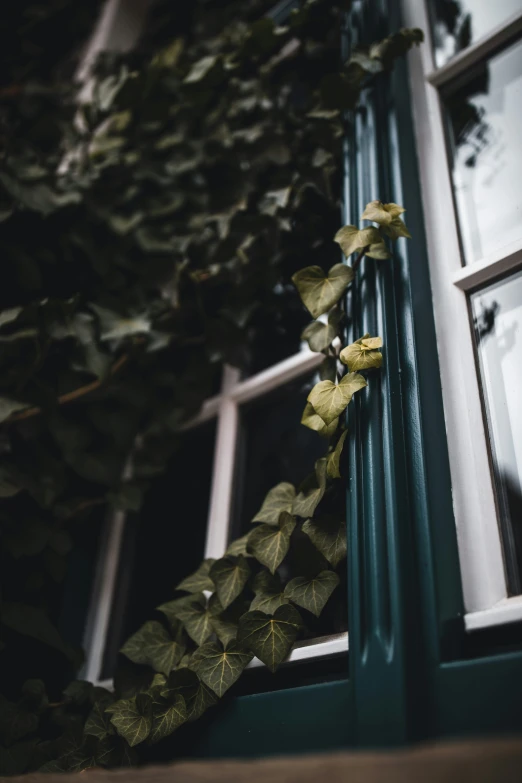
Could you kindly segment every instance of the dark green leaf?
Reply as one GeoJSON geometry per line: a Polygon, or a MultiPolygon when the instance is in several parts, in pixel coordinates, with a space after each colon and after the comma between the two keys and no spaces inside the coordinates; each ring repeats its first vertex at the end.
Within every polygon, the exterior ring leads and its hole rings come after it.
{"type": "Polygon", "coordinates": [[[331,478],[341,478],[340,469],[340,461],[344,443],[348,433],[346,429],[341,434],[334,450],[327,455],[327,475],[331,478]]]}
{"type": "Polygon", "coordinates": [[[167,684],[161,693],[163,697],[169,700],[173,698],[176,694],[181,694],[185,701],[187,709],[187,721],[195,721],[210,707],[217,703],[218,698],[214,692],[204,683],[200,679],[195,672],[187,668],[181,668],[171,673],[169,677],[167,684]]]}
{"type": "Polygon", "coordinates": [[[175,694],[172,701],[166,699],[160,696],[155,696],[152,705],[152,727],[149,738],[152,743],[156,742],[171,734],[181,725],[187,720],[187,709],[184,698],[181,694],[175,694]]]}
{"type": "Polygon", "coordinates": [[[312,476],[301,489],[294,502],[293,511],[296,515],[303,517],[308,517],[312,516],[323,497],[326,490],[326,458],[322,458],[316,461],[315,468],[315,476],[312,476]]]}
{"type": "Polygon", "coordinates": [[[184,591],[190,593],[198,593],[207,590],[214,591],[214,584],[208,573],[215,562],[213,557],[208,559],[204,560],[195,572],[184,579],[176,586],[176,590],[184,591]]]}
{"type": "Polygon", "coordinates": [[[345,558],[347,550],[346,529],[346,522],[331,516],[324,516],[317,519],[309,519],[305,521],[302,528],[303,532],[307,535],[318,550],[328,561],[331,565],[335,567],[345,558]]]}
{"type": "Polygon", "coordinates": [[[333,571],[325,570],[313,578],[301,577],[297,577],[291,580],[285,587],[285,596],[295,603],[311,612],[318,618],[334,590],[339,583],[339,577],[333,571]]]}
{"type": "Polygon", "coordinates": [[[125,739],[132,748],[147,739],[152,729],[152,701],[151,697],[145,694],[139,694],[131,699],[126,699],[118,701],[106,708],[106,711],[111,714],[111,721],[119,735],[125,739]]]}
{"type": "Polygon", "coordinates": [[[202,594],[195,594],[163,604],[156,608],[165,614],[171,623],[173,619],[181,620],[189,636],[199,645],[204,643],[212,633],[211,615],[208,607],[206,597],[202,594]]]}
{"type": "Polygon", "coordinates": [[[281,482],[268,491],[261,508],[252,520],[252,522],[263,522],[267,524],[278,525],[280,514],[284,511],[291,512],[293,501],[295,497],[295,489],[293,485],[287,482],[281,482]]]}
{"type": "Polygon", "coordinates": [[[202,681],[212,689],[217,696],[222,697],[224,694],[239,677],[244,669],[254,656],[233,642],[225,646],[214,642],[207,642],[194,653],[189,667],[194,670],[202,681]]]}
{"type": "Polygon", "coordinates": [[[266,524],[261,525],[250,534],[248,547],[250,551],[258,561],[269,568],[272,573],[274,573],[286,555],[288,551],[290,544],[291,535],[295,527],[295,520],[292,515],[285,511],[280,514],[278,527],[266,524]]]}
{"type": "Polygon", "coordinates": [[[290,605],[285,605],[278,608],[272,616],[259,611],[251,611],[242,616],[240,621],[238,635],[238,642],[243,645],[267,665],[271,671],[275,671],[280,663],[286,658],[292,647],[302,626],[302,620],[296,609],[290,605]]]}
{"type": "Polygon", "coordinates": [[[250,576],[250,569],[244,556],[240,555],[237,557],[225,557],[215,562],[210,569],[210,576],[216,587],[216,591],[220,602],[224,609],[225,609],[238,597],[243,590],[250,576]]]}
{"type": "Polygon", "coordinates": [[[179,663],[186,649],[179,632],[173,638],[161,623],[154,621],[148,621],[135,634],[130,637],[121,649],[122,653],[136,664],[149,664],[158,672],[168,675],[173,668],[179,663]]]}

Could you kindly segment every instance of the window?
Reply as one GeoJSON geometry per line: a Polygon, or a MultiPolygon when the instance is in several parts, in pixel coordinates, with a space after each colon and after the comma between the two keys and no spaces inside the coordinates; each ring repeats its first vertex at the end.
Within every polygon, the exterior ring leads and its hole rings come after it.
{"type": "Polygon", "coordinates": [[[521,522],[522,420],[520,416],[522,300],[521,271],[522,263],[522,157],[518,137],[519,113],[522,97],[522,7],[520,0],[486,3],[481,0],[403,0],[404,24],[421,27],[427,34],[426,44],[410,54],[410,72],[427,237],[458,540],[468,631],[522,619],[521,522]]]}
{"type": "MultiPolygon", "coordinates": [[[[309,321],[293,287],[276,283],[271,321],[255,341],[245,374],[230,366],[224,368],[220,391],[206,401],[197,417],[185,426],[186,442],[173,456],[165,476],[156,485],[140,516],[116,512],[108,522],[99,558],[98,569],[85,636],[86,662],[83,677],[95,682],[111,680],[121,643],[153,614],[154,607],[172,597],[176,583],[196,569],[202,558],[222,558],[231,540],[246,532],[267,491],[282,480],[299,483],[325,450],[325,443],[316,433],[303,427],[300,422],[307,396],[323,358],[302,345],[300,338],[302,327],[309,321]],[[175,551],[180,538],[172,533],[174,504],[185,528],[179,554],[175,551]]],[[[123,51],[133,46],[149,2],[139,1],[140,14],[122,12],[118,0],[108,0],[86,55],[84,78],[99,49],[109,46],[123,51]],[[115,34],[122,13],[128,35],[115,34]]],[[[348,641],[345,622],[335,624],[344,631],[325,637],[319,624],[318,638],[295,646],[288,661],[330,656],[347,651],[348,641]]],[[[297,4],[292,0],[285,0],[275,6],[269,14],[279,23],[297,4]]],[[[262,666],[256,658],[249,666],[262,666]]]]}

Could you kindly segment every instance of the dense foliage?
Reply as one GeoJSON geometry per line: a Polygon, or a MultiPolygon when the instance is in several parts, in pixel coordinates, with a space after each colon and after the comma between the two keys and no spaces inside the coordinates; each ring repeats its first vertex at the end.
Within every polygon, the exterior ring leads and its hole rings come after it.
{"type": "MultiPolygon", "coordinates": [[[[352,267],[338,263],[338,246],[332,240],[340,221],[342,123],[363,88],[423,35],[408,29],[339,61],[339,39],[348,4],[309,0],[282,28],[261,15],[268,3],[195,3],[174,36],[159,49],[146,35],[141,50],[127,58],[102,57],[92,84],[92,100],[78,108],[73,87],[55,65],[42,70],[11,68],[13,82],[1,92],[0,243],[4,268],[0,311],[2,669],[11,675],[0,698],[0,763],[5,774],[29,769],[84,769],[90,766],[117,766],[139,758],[133,748],[146,749],[188,720],[195,720],[229,689],[255,654],[274,671],[303,633],[310,634],[342,577],[346,542],[342,490],[338,480],[345,434],[341,415],[356,391],[366,386],[365,372],[381,365],[380,338],[367,335],[341,351],[339,339],[345,321],[341,299],[365,254],[380,261],[390,257],[384,239],[408,235],[397,205],[371,202],[362,218],[378,225],[364,228],[345,226],[334,237],[347,257],[356,254],[352,267]],[[77,530],[107,507],[138,509],[148,481],[163,471],[169,456],[182,443],[181,426],[209,394],[222,362],[256,369],[256,357],[267,352],[272,362],[293,352],[307,320],[300,299],[315,319],[302,333],[312,349],[325,353],[321,382],[313,387],[302,423],[329,439],[314,473],[298,489],[285,482],[272,489],[254,520],[253,532],[233,543],[224,557],[206,562],[176,588],[184,594],[158,607],[159,614],[126,642],[121,652],[146,673],[138,680],[118,678],[115,694],[77,680],[64,689],[63,675],[80,663],[55,626],[68,553],[77,530]]],[[[66,13],[70,2],[54,3],[53,13],[66,13]]]]}

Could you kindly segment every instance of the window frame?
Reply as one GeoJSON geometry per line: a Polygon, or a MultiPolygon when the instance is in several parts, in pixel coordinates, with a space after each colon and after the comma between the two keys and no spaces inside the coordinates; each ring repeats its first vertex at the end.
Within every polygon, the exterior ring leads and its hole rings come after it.
{"type": "Polygon", "coordinates": [[[500,530],[496,506],[494,480],[489,457],[488,437],[483,410],[468,301],[470,292],[520,268],[522,264],[522,238],[475,262],[463,266],[440,89],[474,65],[521,36],[522,30],[522,10],[437,69],[432,44],[428,0],[401,0],[405,27],[420,27],[425,33],[425,44],[409,53],[409,74],[426,233],[450,466],[454,512],[456,525],[465,609],[465,629],[469,631],[507,623],[522,619],[522,596],[508,597],[500,530]]]}

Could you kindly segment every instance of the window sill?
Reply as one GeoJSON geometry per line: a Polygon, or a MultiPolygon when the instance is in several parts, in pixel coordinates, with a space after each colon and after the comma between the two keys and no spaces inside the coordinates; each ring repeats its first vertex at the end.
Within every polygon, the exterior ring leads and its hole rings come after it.
{"type": "Polygon", "coordinates": [[[464,616],[465,626],[466,631],[471,632],[477,630],[491,627],[504,625],[522,620],[522,596],[511,597],[500,601],[489,609],[469,613],[464,616]]]}

